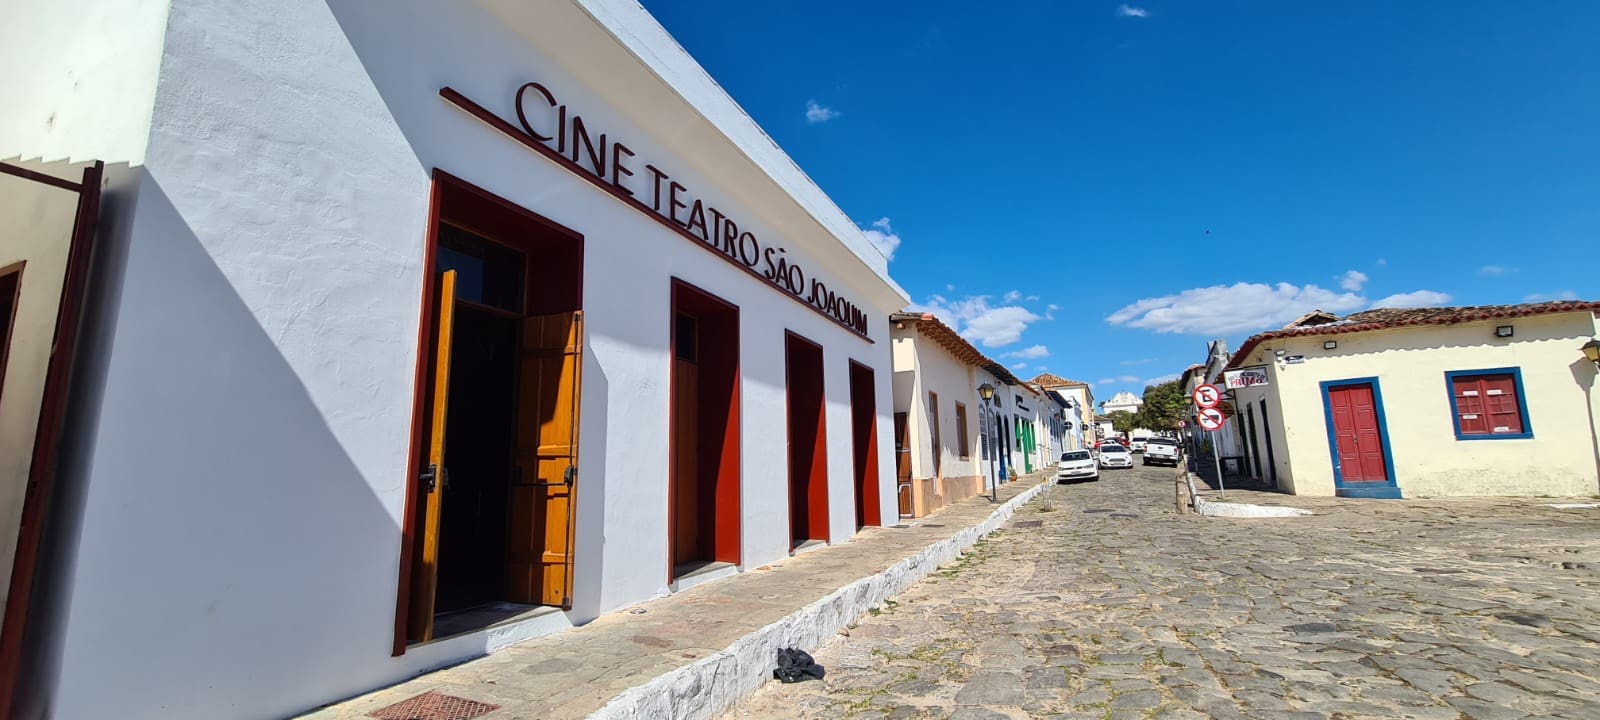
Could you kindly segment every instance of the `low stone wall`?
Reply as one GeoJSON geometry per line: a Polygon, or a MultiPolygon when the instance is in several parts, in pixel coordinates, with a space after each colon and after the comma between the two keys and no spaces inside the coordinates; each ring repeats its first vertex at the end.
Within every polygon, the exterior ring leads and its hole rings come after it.
{"type": "Polygon", "coordinates": [[[737,640],[726,649],[624,692],[590,716],[591,720],[657,720],[664,718],[699,720],[715,717],[770,680],[779,648],[813,650],[866,613],[959,556],[1006,521],[1020,507],[1034,498],[1047,486],[1040,483],[1005,502],[980,524],[965,528],[949,538],[934,543],[878,573],[856,581],[778,621],[737,640]]]}
{"type": "Polygon", "coordinates": [[[983,493],[986,478],[980,476],[968,477],[945,477],[941,479],[925,478],[912,480],[912,517],[922,518],[942,508],[983,493]]]}

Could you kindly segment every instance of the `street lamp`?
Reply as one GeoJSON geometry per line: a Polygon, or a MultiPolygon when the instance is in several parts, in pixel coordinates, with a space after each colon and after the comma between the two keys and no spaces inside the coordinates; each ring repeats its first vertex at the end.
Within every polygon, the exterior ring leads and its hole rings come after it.
{"type": "MultiPolygon", "coordinates": [[[[985,429],[986,439],[989,449],[991,497],[991,502],[997,502],[997,492],[998,480],[995,467],[995,457],[998,452],[997,441],[985,429]]],[[[988,407],[988,403],[993,399],[995,392],[995,387],[986,382],[977,388],[980,397],[984,402],[990,421],[991,426],[995,425],[998,419],[994,415],[993,408],[988,407]]]]}
{"type": "Polygon", "coordinates": [[[1597,369],[1600,369],[1600,339],[1591,339],[1580,348],[1587,359],[1596,365],[1597,369]]]}

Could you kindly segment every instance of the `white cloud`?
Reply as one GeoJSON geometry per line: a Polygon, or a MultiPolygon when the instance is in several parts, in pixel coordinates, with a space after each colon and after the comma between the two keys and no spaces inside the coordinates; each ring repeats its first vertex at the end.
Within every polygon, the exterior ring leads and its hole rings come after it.
{"type": "Polygon", "coordinates": [[[1387,264],[1387,260],[1384,258],[1379,258],[1375,263],[1376,266],[1381,267],[1385,267],[1387,264]]]}
{"type": "Polygon", "coordinates": [[[1177,374],[1169,374],[1143,380],[1145,385],[1157,385],[1178,379],[1179,375],[1177,374]]]}
{"type": "Polygon", "coordinates": [[[1340,277],[1340,287],[1351,292],[1359,292],[1368,280],[1368,276],[1366,274],[1356,270],[1350,270],[1340,277]]]}
{"type": "Polygon", "coordinates": [[[1103,385],[1112,384],[1117,382],[1116,378],[1101,378],[1098,382],[1092,384],[1103,385]]]}
{"type": "Polygon", "coordinates": [[[1562,300],[1563,301],[1577,300],[1579,296],[1573,291],[1568,290],[1555,293],[1547,293],[1531,294],[1524,297],[1522,302],[1531,303],[1562,300]]]}
{"type": "Polygon", "coordinates": [[[1036,295],[1028,295],[1025,299],[1029,301],[1036,301],[1040,300],[1040,296],[1036,295]]]}
{"type": "MultiPolygon", "coordinates": [[[[884,256],[888,260],[893,260],[895,254],[902,241],[901,237],[891,229],[890,218],[884,217],[873,222],[870,228],[863,228],[863,232],[866,237],[884,256]]],[[[952,289],[954,286],[946,286],[952,289]]]]}
{"type": "Polygon", "coordinates": [[[1005,357],[1011,358],[1030,359],[1036,359],[1049,356],[1051,352],[1043,345],[1033,345],[1033,346],[1006,354],[1005,357]]]}
{"type": "Polygon", "coordinates": [[[1479,274],[1491,276],[1497,276],[1509,274],[1517,272],[1517,268],[1495,265],[1482,266],[1478,271],[1479,274]]]}
{"type": "Polygon", "coordinates": [[[908,309],[913,312],[924,312],[932,314],[953,328],[964,337],[987,347],[1001,347],[1017,342],[1030,324],[1043,318],[1025,308],[1013,305],[992,306],[988,295],[972,296],[952,300],[938,295],[932,295],[926,303],[913,303],[908,309]]]}
{"type": "Polygon", "coordinates": [[[806,104],[806,111],[805,115],[807,122],[812,124],[823,123],[840,116],[840,112],[821,105],[814,100],[808,100],[806,104]]]}
{"type": "Polygon", "coordinates": [[[1149,17],[1149,11],[1143,8],[1131,6],[1126,4],[1121,4],[1117,10],[1118,16],[1124,17],[1145,18],[1149,17]]]}
{"type": "Polygon", "coordinates": [[[953,292],[955,290],[955,286],[952,284],[947,284],[946,286],[946,290],[949,291],[953,292]]]}
{"type": "Polygon", "coordinates": [[[1059,305],[1051,303],[1047,305],[1047,311],[1053,311],[1059,310],[1059,305]]]}
{"type": "Polygon", "coordinates": [[[1006,303],[1014,303],[1022,299],[1022,293],[1016,290],[1012,290],[1004,294],[1002,301],[1006,303]]]}
{"type": "Polygon", "coordinates": [[[1337,313],[1355,310],[1366,306],[1368,299],[1354,293],[1339,293],[1313,285],[1299,286],[1281,282],[1274,285],[1241,282],[1233,285],[1189,289],[1173,295],[1143,299],[1117,310],[1105,319],[1110,324],[1142,328],[1161,333],[1180,333],[1212,336],[1279,327],[1314,309],[1337,313]]]}
{"type": "Polygon", "coordinates": [[[1153,362],[1153,358],[1142,358],[1144,359],[1132,360],[1128,360],[1120,361],[1119,365],[1128,366],[1144,365],[1153,362]]]}
{"type": "Polygon", "coordinates": [[[1028,363],[1024,362],[1018,362],[1013,364],[1012,368],[1020,370],[1028,368],[1028,363]]]}
{"type": "Polygon", "coordinates": [[[1447,294],[1428,290],[1420,290],[1415,292],[1395,294],[1381,299],[1372,304],[1372,309],[1387,308],[1409,308],[1430,307],[1444,305],[1451,301],[1451,296],[1447,294]]]}
{"type": "Polygon", "coordinates": [[[1116,378],[1117,381],[1123,383],[1130,383],[1139,382],[1139,377],[1132,375],[1121,375],[1116,378]]]}

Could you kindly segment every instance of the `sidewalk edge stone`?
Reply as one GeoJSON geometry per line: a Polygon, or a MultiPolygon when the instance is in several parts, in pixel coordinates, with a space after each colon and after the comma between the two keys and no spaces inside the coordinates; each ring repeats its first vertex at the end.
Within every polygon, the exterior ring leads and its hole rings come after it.
{"type": "Polygon", "coordinates": [[[1005,502],[980,523],[965,528],[912,554],[878,573],[856,580],[823,598],[737,640],[723,650],[620,693],[588,717],[592,720],[655,720],[668,717],[684,720],[707,720],[728,709],[770,680],[778,648],[793,647],[811,651],[868,612],[956,558],[1011,517],[1016,510],[1039,495],[1049,485],[1042,481],[1005,502]]]}

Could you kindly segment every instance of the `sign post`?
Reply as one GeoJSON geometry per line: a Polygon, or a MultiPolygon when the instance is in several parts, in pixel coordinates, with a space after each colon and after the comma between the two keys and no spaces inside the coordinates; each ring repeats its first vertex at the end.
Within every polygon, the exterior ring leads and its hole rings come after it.
{"type": "MultiPolygon", "coordinates": [[[[1219,497],[1225,498],[1225,488],[1220,460],[1220,450],[1215,432],[1226,423],[1226,418],[1221,411],[1215,407],[1216,401],[1209,407],[1204,407],[1199,410],[1197,418],[1201,426],[1209,432],[1217,475],[1219,490],[1219,497]]],[[[1197,399],[1201,396],[1200,389],[1197,389],[1195,394],[1197,399]]],[[[1214,391],[1214,387],[1207,385],[1201,388],[1210,388],[1214,391]]],[[[1220,393],[1212,396],[1220,400],[1220,393]]]]}

